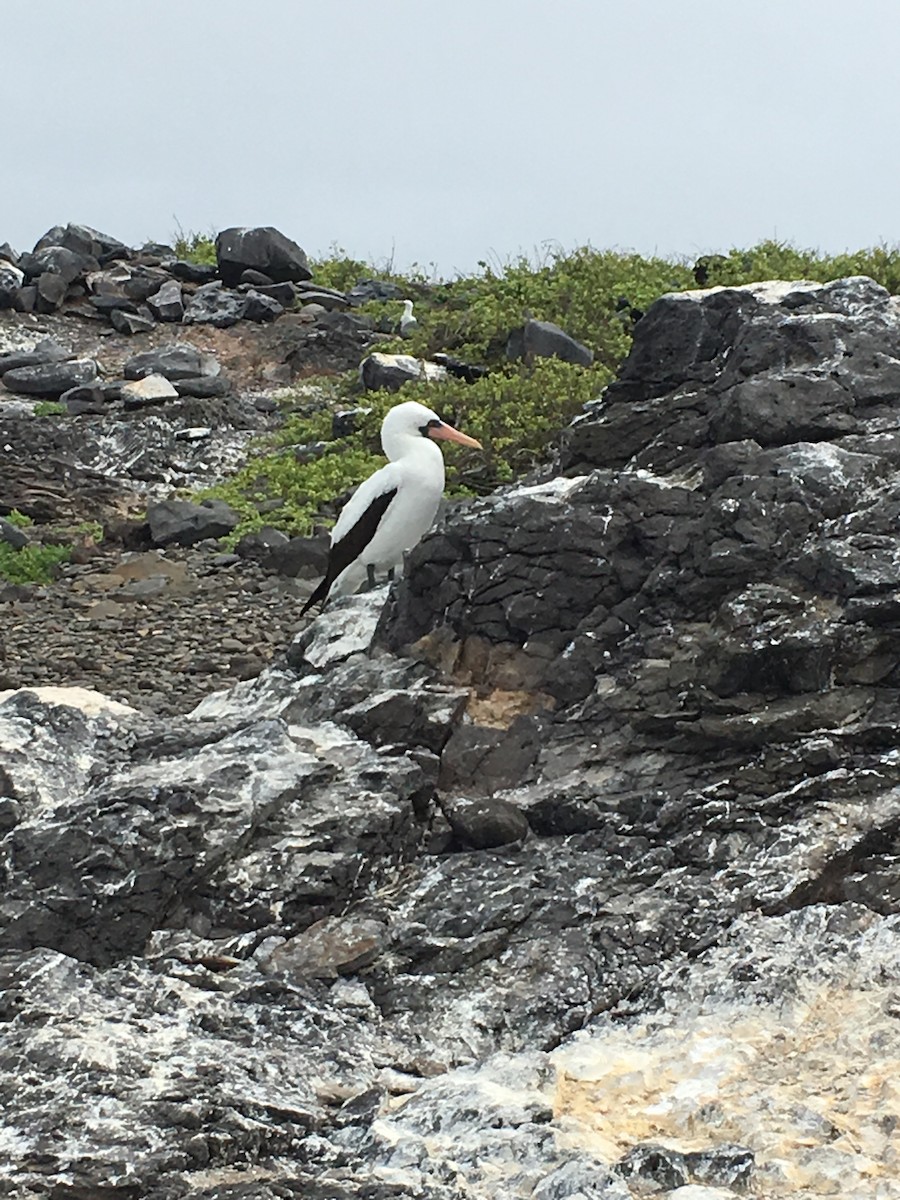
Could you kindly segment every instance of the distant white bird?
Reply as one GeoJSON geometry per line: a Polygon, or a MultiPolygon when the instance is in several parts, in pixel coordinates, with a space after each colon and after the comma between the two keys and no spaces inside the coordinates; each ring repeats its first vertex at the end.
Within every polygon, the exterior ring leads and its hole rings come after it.
{"type": "Polygon", "coordinates": [[[479,442],[442,421],[434,412],[418,402],[410,401],[394,406],[383,419],[380,441],[389,462],[364,481],[345,505],[333,529],[326,574],[301,611],[301,615],[318,602],[332,596],[355,592],[366,579],[374,585],[376,571],[392,571],[402,563],[403,554],[418,543],[433,523],[444,490],[445,476],[443,455],[434,440],[449,440],[480,449],[479,442]]]}
{"type": "Polygon", "coordinates": [[[413,302],[408,299],[403,301],[404,307],[404,312],[400,319],[400,335],[405,338],[410,337],[418,328],[418,321],[412,314],[413,306],[413,302]]]}

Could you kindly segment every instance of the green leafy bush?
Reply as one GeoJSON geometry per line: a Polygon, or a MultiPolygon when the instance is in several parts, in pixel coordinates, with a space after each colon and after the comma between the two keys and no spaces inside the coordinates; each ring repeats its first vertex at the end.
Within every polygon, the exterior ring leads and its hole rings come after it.
{"type": "MultiPolygon", "coordinates": [[[[547,456],[557,433],[610,382],[631,345],[632,310],[646,310],[662,293],[698,287],[693,267],[685,262],[582,247],[573,251],[549,248],[534,261],[522,256],[505,264],[480,262],[478,274],[444,281],[418,266],[404,274],[348,258],[338,249],[312,264],[314,281],[346,291],[364,277],[395,282],[414,303],[418,329],[410,340],[389,336],[371,349],[426,357],[443,350],[490,370],[472,386],[454,378],[438,383],[409,383],[397,393],[360,394],[355,372],[338,379],[321,380],[318,398],[299,388],[282,431],[258,447],[258,455],[232,479],[204,494],[225,497],[245,518],[239,532],[270,522],[289,532],[307,532],[316,521],[334,517],[334,501],[382,463],[378,433],[383,414],[404,399],[418,399],[484,443],[483,453],[446,448],[449,494],[480,493],[518,477],[547,456]],[[551,359],[511,365],[504,356],[508,333],[529,317],[554,322],[595,351],[595,364],[587,370],[551,359]],[[351,437],[331,441],[331,413],[335,408],[361,405],[370,410],[351,437]],[[274,513],[268,508],[273,497],[283,502],[274,513]]],[[[868,274],[893,293],[900,292],[900,249],[885,246],[830,257],[769,240],[751,249],[704,257],[705,286],[746,284],[776,278],[821,281],[852,274],[868,274]]],[[[368,304],[355,311],[371,314],[378,328],[396,327],[403,307],[400,301],[368,304]]]]}
{"type": "Polygon", "coordinates": [[[49,417],[62,415],[66,415],[68,411],[67,407],[63,404],[57,401],[52,401],[42,400],[35,403],[33,410],[33,414],[37,417],[49,417]]]}
{"type": "Polygon", "coordinates": [[[28,545],[18,550],[5,543],[0,543],[0,577],[8,582],[21,584],[34,583],[46,583],[52,579],[54,567],[68,559],[70,550],[65,546],[51,545],[28,545]]]}
{"type": "Polygon", "coordinates": [[[27,528],[33,524],[32,518],[16,509],[12,509],[4,518],[9,523],[20,528],[27,528]]]}
{"type": "Polygon", "coordinates": [[[186,232],[180,229],[174,241],[174,249],[179,259],[190,261],[205,265],[217,265],[217,260],[214,236],[204,235],[193,232],[186,232]]]}

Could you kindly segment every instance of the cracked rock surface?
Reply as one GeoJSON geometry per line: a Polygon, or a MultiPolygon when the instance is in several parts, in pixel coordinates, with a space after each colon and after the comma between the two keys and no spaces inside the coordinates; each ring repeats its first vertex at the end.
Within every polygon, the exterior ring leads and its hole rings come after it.
{"type": "Polygon", "coordinates": [[[0,1021],[0,1196],[152,1198],[360,1197],[713,1200],[735,1195],[900,1197],[900,760],[896,719],[900,685],[900,307],[869,279],[827,284],[783,283],[664,296],[636,326],[634,347],[616,382],[564,435],[558,471],[457,510],[411,554],[404,579],[392,588],[338,601],[297,637],[282,663],[203,701],[188,717],[152,717],[85,692],[0,694],[0,1021]]]}

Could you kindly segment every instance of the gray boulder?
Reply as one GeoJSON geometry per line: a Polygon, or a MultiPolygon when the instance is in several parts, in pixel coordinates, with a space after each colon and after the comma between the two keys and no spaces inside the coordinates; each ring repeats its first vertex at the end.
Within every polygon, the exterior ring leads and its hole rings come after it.
{"type": "Polygon", "coordinates": [[[586,367],[592,364],[594,356],[592,350],[578,342],[558,326],[550,322],[529,319],[523,326],[511,332],[507,341],[506,352],[508,358],[512,360],[535,357],[557,357],[563,361],[586,367]]]}
{"type": "Polygon", "coordinates": [[[0,516],[0,541],[16,549],[21,549],[29,544],[29,539],[27,534],[18,526],[0,516]]]}
{"type": "Polygon", "coordinates": [[[174,342],[159,348],[143,352],[129,358],[124,365],[124,374],[127,379],[139,379],[151,374],[159,374],[172,381],[202,377],[217,377],[222,369],[214,356],[203,353],[188,343],[174,342]]]}
{"type": "Polygon", "coordinates": [[[222,231],[216,237],[216,250],[219,272],[226,286],[235,286],[240,282],[242,273],[249,268],[264,273],[273,283],[309,280],[311,275],[306,254],[297,244],[272,227],[233,227],[222,231]]]}
{"type": "Polygon", "coordinates": [[[152,544],[156,546],[175,545],[188,546],[209,538],[215,539],[233,531],[241,518],[224,501],[208,500],[197,504],[180,500],[166,500],[149,505],[147,515],[152,544]]]}
{"type": "Polygon", "coordinates": [[[157,292],[147,298],[147,305],[153,315],[161,322],[181,322],[185,311],[180,284],[175,280],[169,280],[161,286],[157,292]]]}
{"type": "Polygon", "coordinates": [[[184,324],[208,324],[218,328],[227,328],[235,324],[246,316],[249,301],[246,294],[236,292],[222,286],[221,280],[200,286],[189,299],[183,318],[184,324]]]}
{"type": "Polygon", "coordinates": [[[391,354],[377,352],[367,355],[360,364],[359,373],[363,388],[368,391],[382,390],[397,391],[405,383],[413,381],[437,381],[446,378],[446,369],[438,364],[409,355],[391,354]]]}
{"type": "Polygon", "coordinates": [[[66,227],[56,226],[40,238],[34,248],[35,254],[47,247],[59,246],[84,258],[93,258],[102,264],[116,258],[128,259],[132,252],[120,241],[85,225],[69,223],[66,227]]]}
{"type": "Polygon", "coordinates": [[[5,371],[2,375],[2,383],[10,391],[22,394],[55,399],[71,388],[91,381],[97,377],[97,364],[92,360],[73,360],[62,362],[53,362],[37,365],[20,367],[5,371]]]}
{"type": "Polygon", "coordinates": [[[24,280],[24,273],[13,265],[4,261],[0,261],[0,309],[8,309],[13,307],[16,295],[24,280]]]}

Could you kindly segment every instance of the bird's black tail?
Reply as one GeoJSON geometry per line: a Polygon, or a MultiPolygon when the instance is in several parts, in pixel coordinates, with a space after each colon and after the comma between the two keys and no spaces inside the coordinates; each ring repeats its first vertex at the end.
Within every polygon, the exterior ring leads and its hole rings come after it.
{"type": "Polygon", "coordinates": [[[326,599],[331,586],[332,580],[326,575],[320,582],[312,594],[305,603],[300,612],[300,617],[304,616],[313,605],[326,599]]]}

